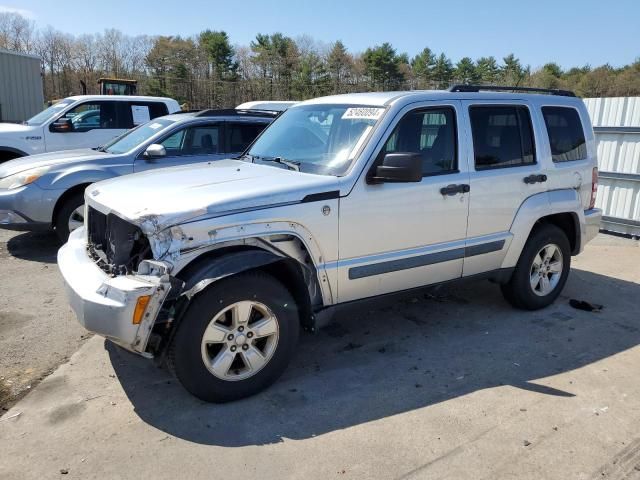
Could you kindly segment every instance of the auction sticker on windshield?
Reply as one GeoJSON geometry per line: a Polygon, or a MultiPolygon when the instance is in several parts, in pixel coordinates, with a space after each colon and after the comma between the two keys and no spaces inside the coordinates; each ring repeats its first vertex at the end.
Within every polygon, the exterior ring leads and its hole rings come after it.
{"type": "Polygon", "coordinates": [[[384,108],[368,107],[353,107],[347,109],[343,115],[341,119],[364,120],[378,120],[382,115],[384,111],[384,108]]]}

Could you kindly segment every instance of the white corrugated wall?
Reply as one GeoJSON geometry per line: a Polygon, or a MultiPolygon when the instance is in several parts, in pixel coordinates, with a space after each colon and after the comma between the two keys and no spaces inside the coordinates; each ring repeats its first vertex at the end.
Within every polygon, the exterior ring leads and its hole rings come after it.
{"type": "Polygon", "coordinates": [[[596,98],[584,99],[592,121],[595,134],[600,175],[596,206],[603,209],[603,229],[615,232],[640,236],[640,97],[619,97],[615,98],[596,98]]]}

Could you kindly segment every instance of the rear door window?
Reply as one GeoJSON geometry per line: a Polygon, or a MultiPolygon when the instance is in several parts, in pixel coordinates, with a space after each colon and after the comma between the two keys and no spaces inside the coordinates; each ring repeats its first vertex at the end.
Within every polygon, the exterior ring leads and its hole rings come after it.
{"type": "Polygon", "coordinates": [[[134,101],[132,102],[122,102],[124,109],[122,115],[125,120],[126,125],[122,128],[131,128],[145,123],[155,118],[169,114],[166,104],[159,102],[152,102],[134,101]]]}
{"type": "Polygon", "coordinates": [[[239,123],[228,122],[226,125],[226,137],[227,153],[242,153],[248,146],[264,129],[268,125],[265,123],[239,123]]]}
{"type": "Polygon", "coordinates": [[[542,111],[549,139],[553,162],[562,162],[587,159],[586,143],[584,132],[578,113],[575,109],[566,107],[543,107],[542,111]]]}
{"type": "Polygon", "coordinates": [[[531,165],[536,163],[532,126],[529,110],[523,106],[502,105],[504,106],[470,106],[470,113],[474,150],[476,170],[480,170],[531,165]]]}

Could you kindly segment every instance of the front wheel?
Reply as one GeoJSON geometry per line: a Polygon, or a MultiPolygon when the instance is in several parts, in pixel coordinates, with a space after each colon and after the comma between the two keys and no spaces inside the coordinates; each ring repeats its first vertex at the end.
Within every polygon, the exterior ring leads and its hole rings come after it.
{"type": "Polygon", "coordinates": [[[289,291],[273,277],[259,272],[251,272],[237,275],[214,283],[193,299],[180,323],[169,352],[169,360],[176,377],[188,391],[200,399],[211,402],[227,402],[252,395],[269,386],[283,373],[295,351],[299,332],[299,319],[297,307],[289,291]]]}
{"type": "Polygon", "coordinates": [[[534,230],[525,245],[510,281],[502,286],[502,291],[505,298],[515,307],[530,310],[536,310],[548,306],[558,297],[566,282],[570,268],[570,245],[565,233],[555,225],[543,224],[534,230]]]}
{"type": "Polygon", "coordinates": [[[70,233],[84,224],[84,194],[81,192],[73,195],[64,201],[57,214],[55,221],[55,230],[58,237],[62,243],[66,243],[70,233]]]}

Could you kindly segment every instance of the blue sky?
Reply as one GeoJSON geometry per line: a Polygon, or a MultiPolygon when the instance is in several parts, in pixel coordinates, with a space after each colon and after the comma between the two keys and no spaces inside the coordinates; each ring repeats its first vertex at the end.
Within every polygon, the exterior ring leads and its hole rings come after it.
{"type": "Polygon", "coordinates": [[[57,29],[74,34],[91,33],[108,28],[116,28],[128,34],[190,35],[207,28],[227,31],[233,43],[248,45],[257,33],[281,32],[292,37],[307,34],[319,41],[329,43],[340,38],[352,52],[362,51],[368,46],[388,41],[400,52],[407,52],[411,57],[427,45],[437,52],[443,51],[456,62],[463,56],[480,57],[488,54],[500,58],[511,52],[535,68],[549,61],[556,61],[563,67],[609,63],[615,66],[627,64],[640,57],[640,0],[597,1],[593,0],[541,0],[525,2],[496,0],[477,2],[454,0],[394,0],[386,1],[368,0],[225,0],[157,0],[152,2],[141,0],[100,1],[0,0],[0,10],[17,9],[29,16],[40,26],[50,25],[57,29]]]}

